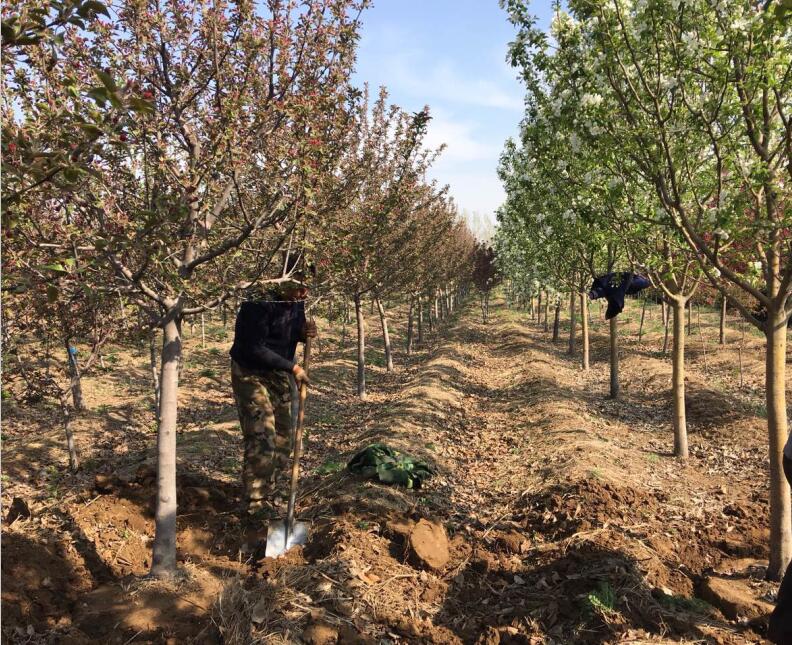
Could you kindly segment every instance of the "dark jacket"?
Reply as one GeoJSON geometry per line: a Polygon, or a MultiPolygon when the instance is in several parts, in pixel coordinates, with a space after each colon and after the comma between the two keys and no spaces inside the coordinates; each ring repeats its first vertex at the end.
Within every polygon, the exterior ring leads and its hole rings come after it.
{"type": "Polygon", "coordinates": [[[634,295],[651,285],[649,279],[644,276],[627,272],[611,273],[596,277],[593,282],[589,295],[590,299],[606,298],[608,305],[605,317],[608,320],[621,313],[624,307],[624,300],[626,295],[634,295]]]}
{"type": "Polygon", "coordinates": [[[255,300],[242,303],[236,319],[234,342],[230,351],[231,358],[245,369],[261,372],[275,370],[291,371],[295,364],[293,360],[298,342],[305,342],[305,316],[304,301],[288,302],[278,301],[279,296],[272,294],[272,300],[255,300]]]}

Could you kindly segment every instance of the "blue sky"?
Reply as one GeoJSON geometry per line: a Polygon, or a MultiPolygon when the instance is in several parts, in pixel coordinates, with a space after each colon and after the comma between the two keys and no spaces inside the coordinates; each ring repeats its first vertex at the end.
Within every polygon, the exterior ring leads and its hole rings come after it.
{"type": "MultiPolygon", "coordinates": [[[[491,218],[504,197],[496,172],[498,158],[505,139],[516,134],[523,109],[523,88],[505,59],[508,45],[515,33],[497,0],[374,0],[374,5],[364,13],[356,77],[357,83],[368,82],[373,90],[382,84],[387,87],[393,102],[414,113],[428,103],[433,117],[429,127],[428,142],[433,147],[445,142],[448,147],[433,169],[433,176],[442,184],[450,184],[451,192],[461,209],[478,212],[491,218]]],[[[542,24],[547,24],[552,10],[550,0],[531,3],[542,24]]]]}

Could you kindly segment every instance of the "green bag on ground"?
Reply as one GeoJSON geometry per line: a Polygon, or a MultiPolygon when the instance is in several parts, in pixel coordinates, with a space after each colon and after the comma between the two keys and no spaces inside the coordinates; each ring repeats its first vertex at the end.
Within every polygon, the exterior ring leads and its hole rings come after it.
{"type": "Polygon", "coordinates": [[[350,472],[366,478],[376,479],[384,483],[401,485],[411,489],[420,489],[424,481],[434,474],[427,464],[416,459],[409,455],[396,450],[382,443],[375,443],[368,446],[356,454],[347,464],[347,468],[350,472]]]}

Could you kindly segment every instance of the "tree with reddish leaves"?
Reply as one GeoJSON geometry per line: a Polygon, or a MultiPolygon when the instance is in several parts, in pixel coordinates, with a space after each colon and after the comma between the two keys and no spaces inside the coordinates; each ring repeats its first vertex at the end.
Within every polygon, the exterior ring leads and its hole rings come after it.
{"type": "Polygon", "coordinates": [[[473,255],[472,283],[480,291],[481,301],[482,321],[484,324],[488,323],[489,317],[489,302],[492,289],[500,283],[501,275],[496,262],[496,258],[494,249],[486,243],[481,242],[476,245],[473,255]]]}
{"type": "Polygon", "coordinates": [[[95,20],[90,26],[68,25],[56,59],[47,55],[45,44],[31,44],[29,54],[4,67],[8,90],[4,103],[4,157],[17,179],[4,185],[5,221],[14,236],[16,225],[42,217],[23,197],[34,190],[45,191],[63,220],[68,205],[70,224],[66,238],[53,227],[32,227],[32,242],[60,259],[72,245],[89,250],[110,272],[116,286],[157,314],[155,325],[163,330],[158,440],[158,487],[152,576],[170,576],[176,566],[176,444],[178,379],[182,320],[220,304],[257,279],[280,279],[279,252],[300,224],[332,200],[325,194],[338,186],[332,178],[347,141],[349,102],[354,98],[348,82],[354,60],[359,14],[366,0],[271,0],[263,4],[203,0],[187,5],[177,0],[156,3],[145,0],[108,5],[109,20],[95,20]],[[63,157],[64,143],[74,164],[55,172],[45,164],[30,180],[24,171],[33,159],[63,157]],[[74,149],[63,139],[73,133],[86,133],[74,139],[74,149]],[[62,121],[62,111],[74,116],[62,121]]]}

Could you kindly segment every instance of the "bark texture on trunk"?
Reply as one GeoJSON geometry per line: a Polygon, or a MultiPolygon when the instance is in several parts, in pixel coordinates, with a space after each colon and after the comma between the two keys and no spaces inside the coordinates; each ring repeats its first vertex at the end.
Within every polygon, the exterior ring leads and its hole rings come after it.
{"type": "Polygon", "coordinates": [[[423,335],[423,305],[422,298],[419,296],[417,299],[417,329],[418,333],[417,340],[419,346],[422,346],[424,340],[423,335]]]}
{"type": "Polygon", "coordinates": [[[618,399],[620,394],[619,381],[619,367],[618,344],[618,318],[615,316],[609,320],[610,344],[610,398],[614,399],[618,399]]]}
{"type": "Polygon", "coordinates": [[[663,314],[664,334],[664,338],[662,352],[664,357],[667,353],[668,348],[669,330],[669,323],[670,319],[669,312],[669,306],[663,301],[663,314]]]}
{"type": "Polygon", "coordinates": [[[574,355],[576,347],[576,294],[573,290],[570,294],[569,308],[570,314],[570,326],[568,346],[567,352],[570,356],[574,355]]]}
{"type": "Polygon", "coordinates": [[[358,396],[362,399],[366,399],[365,364],[365,331],[364,320],[362,310],[362,301],[360,295],[355,294],[354,300],[357,328],[357,390],[358,396]]]}
{"type": "Polygon", "coordinates": [[[788,436],[788,425],[785,388],[787,329],[784,311],[768,311],[765,334],[767,342],[766,357],[766,400],[769,442],[770,480],[770,554],[767,578],[780,581],[792,556],[792,510],[790,506],[790,488],[785,478],[782,465],[783,448],[788,436]]]}
{"type": "Polygon", "coordinates": [[[388,327],[388,323],[384,307],[380,298],[376,298],[376,304],[379,312],[383,337],[386,368],[388,372],[392,372],[394,368],[393,364],[391,346],[388,327]]]}
{"type": "Polygon", "coordinates": [[[153,546],[151,576],[160,578],[172,576],[176,571],[176,525],[177,503],[176,470],[176,438],[178,403],[179,369],[182,351],[180,332],[181,321],[178,317],[169,320],[164,324],[160,382],[161,386],[157,446],[157,491],[155,517],[155,536],[153,546]]]}
{"type": "Polygon", "coordinates": [[[552,340],[555,344],[559,339],[560,327],[560,307],[561,309],[560,301],[558,301],[555,306],[555,315],[553,327],[553,333],[552,340]]]}
{"type": "Polygon", "coordinates": [[[582,358],[582,370],[589,370],[590,364],[590,350],[589,327],[588,302],[587,294],[581,293],[580,295],[581,305],[582,335],[582,343],[583,347],[582,358]]]}
{"type": "Polygon", "coordinates": [[[647,302],[644,298],[643,302],[641,315],[639,329],[638,339],[639,345],[642,341],[642,339],[646,310],[647,302]]]}
{"type": "Polygon", "coordinates": [[[550,305],[549,300],[550,302],[549,294],[546,294],[545,300],[544,315],[544,332],[549,332],[549,309],[550,305]]]}
{"type": "Polygon", "coordinates": [[[674,455],[684,459],[688,458],[688,443],[686,421],[685,386],[685,326],[684,322],[685,300],[681,298],[672,302],[673,320],[672,386],[674,443],[674,455]]]}
{"type": "Polygon", "coordinates": [[[539,324],[541,320],[543,302],[542,301],[542,294],[541,289],[538,293],[538,301],[536,315],[536,323],[539,324]]]}
{"type": "Polygon", "coordinates": [[[727,298],[722,295],[721,298],[720,323],[719,328],[719,345],[726,345],[726,326],[727,304],[727,298]]]}
{"type": "Polygon", "coordinates": [[[157,362],[157,349],[156,345],[157,339],[157,330],[153,329],[150,334],[149,350],[150,354],[150,367],[154,397],[154,405],[155,411],[158,414],[160,402],[160,381],[157,362]]]}
{"type": "Polygon", "coordinates": [[[85,406],[81,384],[81,375],[77,359],[76,353],[72,351],[72,347],[68,339],[65,344],[67,352],[67,357],[69,366],[70,380],[70,386],[72,394],[72,399],[75,410],[85,410],[85,406]]]}
{"type": "Polygon", "coordinates": [[[69,395],[67,391],[62,391],[60,397],[60,404],[63,420],[63,424],[66,440],[69,459],[69,467],[72,472],[76,472],[79,468],[79,458],[73,432],[71,425],[72,417],[68,399],[69,395]]]}
{"type": "Polygon", "coordinates": [[[406,347],[407,354],[411,356],[413,349],[413,330],[414,324],[413,320],[414,306],[413,299],[410,299],[407,328],[406,347]]]}

